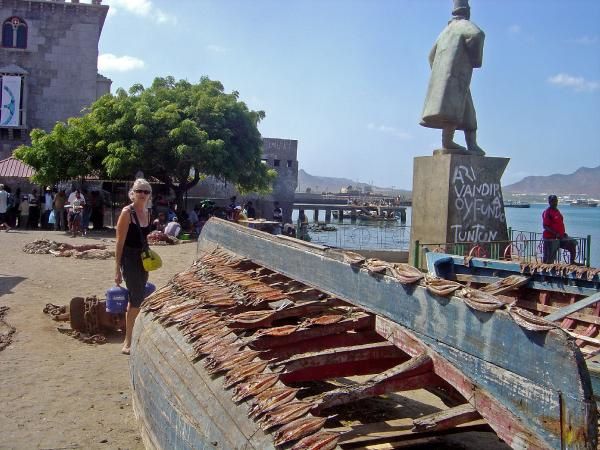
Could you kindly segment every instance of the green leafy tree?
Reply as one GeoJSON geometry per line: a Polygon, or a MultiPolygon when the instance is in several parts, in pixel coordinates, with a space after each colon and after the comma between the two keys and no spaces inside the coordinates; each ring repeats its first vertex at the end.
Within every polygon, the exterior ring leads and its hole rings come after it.
{"type": "Polygon", "coordinates": [[[40,129],[34,129],[31,133],[31,146],[21,146],[14,151],[16,157],[34,168],[36,172],[32,178],[34,182],[45,185],[52,185],[61,180],[67,180],[80,178],[90,174],[102,175],[102,156],[96,148],[94,144],[98,139],[94,129],[88,117],[70,118],[67,123],[58,122],[50,133],[40,129]]]}
{"type": "Polygon", "coordinates": [[[157,78],[148,89],[138,84],[131,87],[128,93],[120,89],[114,96],[106,95],[93,104],[89,115],[101,139],[96,144],[104,155],[103,166],[110,177],[124,177],[141,169],[146,176],[152,176],[163,182],[175,192],[177,203],[181,206],[185,191],[198,183],[202,176],[210,175],[234,183],[241,192],[256,191],[264,192],[269,190],[276,173],[261,163],[262,141],[257,125],[264,116],[264,112],[251,111],[240,100],[237,92],[226,94],[220,82],[202,78],[198,84],[192,84],[184,80],[176,81],[173,77],[157,78]]]}
{"type": "Polygon", "coordinates": [[[65,124],[59,122],[50,134],[40,130],[32,131],[32,146],[18,148],[16,156],[36,169],[36,181],[49,184],[58,180],[78,177],[93,173],[113,178],[129,179],[140,169],[146,177],[155,177],[175,192],[177,204],[181,208],[185,191],[197,184],[203,176],[211,175],[234,184],[240,192],[267,192],[277,173],[261,163],[262,141],[257,125],[264,116],[263,111],[252,111],[240,100],[237,92],[225,93],[222,83],[204,77],[196,85],[184,80],[176,81],[173,77],[155,78],[149,89],[137,83],[127,91],[120,89],[113,95],[105,95],[95,102],[84,117],[71,119],[65,124]]]}

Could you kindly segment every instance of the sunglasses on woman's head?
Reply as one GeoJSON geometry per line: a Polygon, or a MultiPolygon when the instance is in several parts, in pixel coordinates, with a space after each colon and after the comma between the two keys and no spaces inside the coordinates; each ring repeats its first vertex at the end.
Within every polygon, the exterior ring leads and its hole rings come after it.
{"type": "Polygon", "coordinates": [[[147,194],[145,195],[150,195],[151,193],[151,191],[147,190],[140,189],[136,189],[135,191],[134,189],[134,192],[139,194],[140,193],[147,194]]]}

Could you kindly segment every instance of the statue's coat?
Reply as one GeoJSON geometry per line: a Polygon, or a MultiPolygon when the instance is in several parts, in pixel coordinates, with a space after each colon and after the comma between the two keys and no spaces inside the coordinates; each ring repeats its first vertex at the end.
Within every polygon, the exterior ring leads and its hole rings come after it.
{"type": "Polygon", "coordinates": [[[454,126],[458,129],[468,131],[477,129],[476,115],[469,88],[473,69],[481,67],[483,58],[484,32],[467,19],[458,18],[450,21],[448,25],[439,36],[430,53],[429,60],[432,71],[422,116],[421,125],[432,128],[443,128],[449,126],[454,126]]]}

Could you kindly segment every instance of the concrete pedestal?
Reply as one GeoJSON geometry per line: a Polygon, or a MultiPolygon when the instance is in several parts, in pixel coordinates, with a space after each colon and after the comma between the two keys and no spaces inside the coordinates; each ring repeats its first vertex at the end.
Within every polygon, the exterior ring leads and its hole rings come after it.
{"type": "Polygon", "coordinates": [[[453,243],[483,243],[493,241],[508,241],[508,235],[500,179],[508,163],[508,158],[487,157],[449,154],[438,154],[433,156],[419,157],[414,159],[413,181],[410,262],[415,263],[415,241],[419,241],[420,246],[427,244],[432,251],[436,246],[432,244],[453,243]]]}

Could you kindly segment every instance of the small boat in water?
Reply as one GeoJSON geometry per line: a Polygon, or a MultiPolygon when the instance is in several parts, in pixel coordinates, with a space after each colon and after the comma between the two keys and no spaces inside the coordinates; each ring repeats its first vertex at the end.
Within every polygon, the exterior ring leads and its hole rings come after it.
{"type": "Polygon", "coordinates": [[[598,206],[598,202],[590,199],[576,199],[570,203],[570,206],[579,207],[596,207],[598,206]]]}
{"type": "Polygon", "coordinates": [[[597,412],[591,375],[600,344],[597,334],[600,323],[600,282],[596,268],[559,265],[530,265],[428,253],[428,275],[408,265],[368,259],[359,254],[272,235],[218,219],[208,220],[198,240],[198,261],[146,299],[135,325],[130,365],[134,407],[146,448],[305,449],[388,448],[474,430],[492,430],[512,448],[597,449],[597,412]],[[447,407],[411,416],[404,406],[402,392],[424,389],[440,398],[447,407]]]}
{"type": "Polygon", "coordinates": [[[517,208],[530,208],[530,203],[519,201],[508,201],[504,202],[504,204],[505,207],[517,208]]]}

